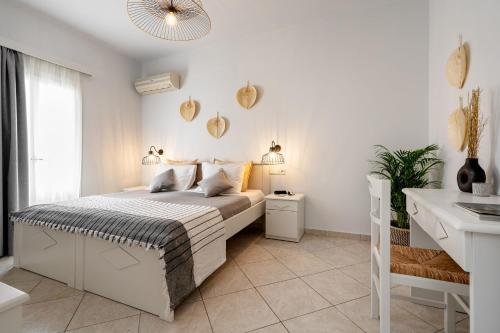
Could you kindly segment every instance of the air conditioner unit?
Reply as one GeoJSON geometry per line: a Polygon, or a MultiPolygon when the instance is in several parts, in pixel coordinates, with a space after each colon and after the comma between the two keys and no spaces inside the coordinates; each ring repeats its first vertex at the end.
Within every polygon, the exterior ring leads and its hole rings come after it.
{"type": "Polygon", "coordinates": [[[161,74],[152,76],[145,78],[140,79],[135,81],[135,87],[138,93],[142,95],[146,95],[163,92],[177,90],[179,89],[179,78],[178,74],[168,73],[161,74]]]}

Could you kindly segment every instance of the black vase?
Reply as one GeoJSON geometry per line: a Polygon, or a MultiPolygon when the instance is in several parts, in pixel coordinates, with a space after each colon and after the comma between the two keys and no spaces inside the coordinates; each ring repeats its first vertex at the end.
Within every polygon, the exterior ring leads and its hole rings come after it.
{"type": "Polygon", "coordinates": [[[460,168],[457,174],[457,180],[458,186],[461,191],[466,192],[472,193],[472,183],[484,183],[486,180],[486,176],[485,172],[481,167],[478,162],[478,158],[466,158],[465,164],[460,168]]]}

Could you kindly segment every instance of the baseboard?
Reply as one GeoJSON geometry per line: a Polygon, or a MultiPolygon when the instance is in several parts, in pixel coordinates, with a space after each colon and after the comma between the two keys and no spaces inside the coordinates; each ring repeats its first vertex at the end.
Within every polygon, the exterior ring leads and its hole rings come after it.
{"type": "Polygon", "coordinates": [[[334,231],[324,230],[314,229],[310,229],[306,228],[305,231],[306,235],[307,234],[322,236],[328,236],[339,237],[358,240],[362,240],[367,241],[371,239],[370,235],[359,234],[349,233],[334,231]]]}

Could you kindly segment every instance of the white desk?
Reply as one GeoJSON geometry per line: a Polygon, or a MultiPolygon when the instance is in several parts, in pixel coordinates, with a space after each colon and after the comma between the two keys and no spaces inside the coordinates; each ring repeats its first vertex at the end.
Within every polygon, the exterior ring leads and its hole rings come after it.
{"type": "Polygon", "coordinates": [[[470,194],[451,190],[413,189],[404,189],[403,191],[407,196],[407,210],[410,215],[411,224],[419,226],[411,231],[412,246],[428,247],[436,244],[444,250],[466,271],[470,272],[470,333],[500,332],[500,222],[482,221],[453,205],[457,202],[494,203],[500,204],[500,196],[484,197],[475,197],[470,194]],[[421,237],[422,230],[428,237],[421,237]]]}

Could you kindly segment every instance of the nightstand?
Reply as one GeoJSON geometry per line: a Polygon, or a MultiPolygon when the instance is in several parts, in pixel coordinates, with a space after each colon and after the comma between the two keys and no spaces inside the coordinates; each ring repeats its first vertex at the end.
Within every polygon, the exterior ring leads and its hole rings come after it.
{"type": "Polygon", "coordinates": [[[305,223],[304,208],[305,196],[299,193],[292,196],[280,196],[272,194],[265,197],[266,201],[266,216],[265,237],[275,239],[299,242],[304,232],[305,223]]]}

